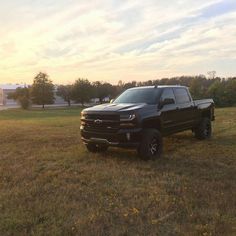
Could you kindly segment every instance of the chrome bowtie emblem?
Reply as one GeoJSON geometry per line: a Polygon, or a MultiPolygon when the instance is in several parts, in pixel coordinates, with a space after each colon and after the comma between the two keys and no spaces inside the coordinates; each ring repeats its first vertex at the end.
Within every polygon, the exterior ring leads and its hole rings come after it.
{"type": "Polygon", "coordinates": [[[102,120],[98,119],[94,120],[94,123],[97,124],[101,124],[102,122],[102,120]]]}

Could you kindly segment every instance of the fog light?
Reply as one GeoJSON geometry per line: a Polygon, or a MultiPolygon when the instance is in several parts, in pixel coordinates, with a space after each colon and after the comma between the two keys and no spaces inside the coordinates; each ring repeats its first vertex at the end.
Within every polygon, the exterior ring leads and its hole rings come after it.
{"type": "Polygon", "coordinates": [[[126,133],[127,140],[130,141],[131,136],[130,133],[126,133]]]}
{"type": "Polygon", "coordinates": [[[133,123],[122,123],[121,122],[120,127],[125,128],[132,128],[136,125],[133,123]]]}

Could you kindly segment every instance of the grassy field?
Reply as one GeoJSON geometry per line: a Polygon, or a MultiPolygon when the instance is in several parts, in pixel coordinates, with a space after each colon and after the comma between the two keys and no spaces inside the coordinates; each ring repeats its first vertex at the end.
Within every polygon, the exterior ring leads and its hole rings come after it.
{"type": "Polygon", "coordinates": [[[216,120],[214,124],[214,137],[208,141],[199,141],[195,139],[190,131],[178,134],[164,139],[164,154],[162,160],[145,162],[138,159],[135,151],[110,148],[106,154],[89,154],[81,143],[79,135],[79,118],[80,110],[74,109],[23,111],[18,110],[0,111],[0,235],[149,235],[236,235],[236,108],[216,109],[216,120]]]}

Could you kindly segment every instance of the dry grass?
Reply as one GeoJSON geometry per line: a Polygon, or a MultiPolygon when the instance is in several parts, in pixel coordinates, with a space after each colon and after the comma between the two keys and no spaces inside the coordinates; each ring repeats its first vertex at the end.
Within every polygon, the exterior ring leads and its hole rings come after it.
{"type": "Polygon", "coordinates": [[[214,125],[214,138],[209,141],[199,141],[194,139],[191,132],[182,133],[165,139],[165,147],[163,159],[155,162],[144,162],[138,159],[134,151],[111,148],[106,154],[89,154],[81,143],[79,136],[79,109],[66,110],[30,111],[0,111],[0,235],[171,235],[236,235],[236,108],[216,109],[216,121],[214,125]]]}

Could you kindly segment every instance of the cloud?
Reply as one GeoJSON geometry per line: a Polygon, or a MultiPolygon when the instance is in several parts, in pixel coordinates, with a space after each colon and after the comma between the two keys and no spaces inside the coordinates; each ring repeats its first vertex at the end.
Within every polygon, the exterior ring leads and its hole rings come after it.
{"type": "Polygon", "coordinates": [[[201,74],[213,69],[226,76],[235,74],[236,70],[232,65],[235,59],[236,43],[236,3],[232,0],[211,0],[207,1],[179,0],[162,1],[148,0],[144,2],[140,1],[97,0],[90,2],[83,0],[78,1],[70,0],[59,0],[56,5],[54,0],[33,1],[29,0],[10,0],[0,5],[0,82],[15,82],[19,79],[25,82],[30,82],[35,74],[40,70],[47,71],[55,82],[64,82],[80,77],[86,77],[92,80],[97,80],[101,79],[115,83],[120,79],[127,80],[144,80],[184,74],[201,74]]]}

